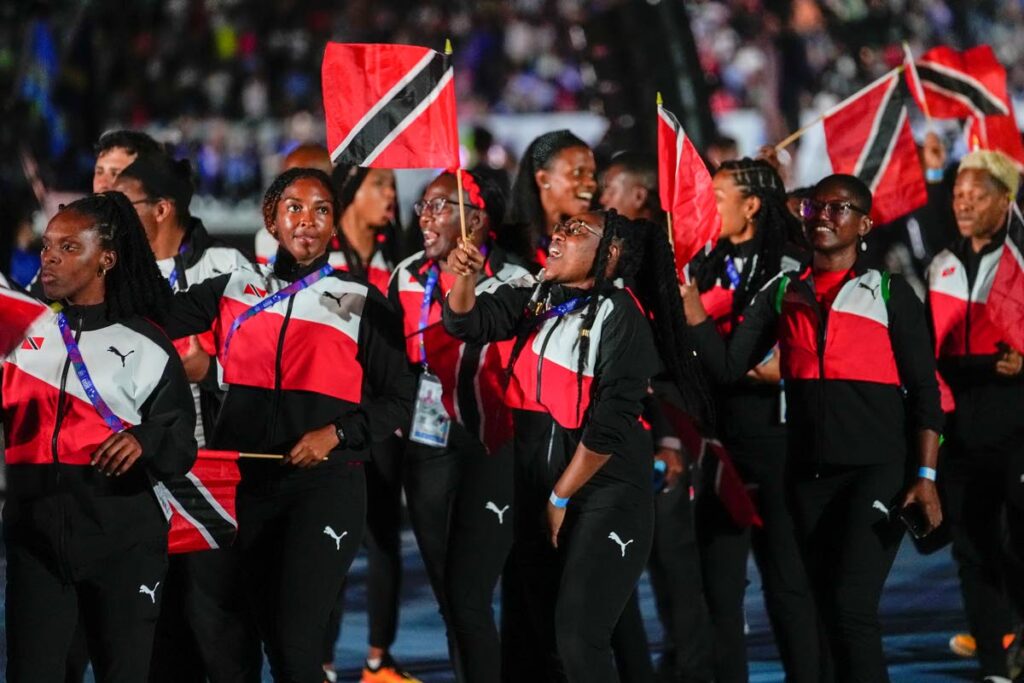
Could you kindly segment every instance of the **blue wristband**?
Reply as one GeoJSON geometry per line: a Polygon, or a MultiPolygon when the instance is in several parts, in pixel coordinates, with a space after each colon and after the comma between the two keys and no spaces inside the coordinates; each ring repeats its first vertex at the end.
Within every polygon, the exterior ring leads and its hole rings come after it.
{"type": "Polygon", "coordinates": [[[566,508],[568,504],[570,499],[568,497],[564,498],[559,497],[554,491],[552,491],[549,498],[549,502],[556,508],[566,508]]]}
{"type": "Polygon", "coordinates": [[[934,184],[942,182],[944,175],[944,169],[929,168],[925,170],[925,176],[926,182],[934,184]]]}
{"type": "Polygon", "coordinates": [[[936,469],[929,467],[920,467],[918,471],[918,477],[926,479],[935,482],[937,475],[936,469]]]}

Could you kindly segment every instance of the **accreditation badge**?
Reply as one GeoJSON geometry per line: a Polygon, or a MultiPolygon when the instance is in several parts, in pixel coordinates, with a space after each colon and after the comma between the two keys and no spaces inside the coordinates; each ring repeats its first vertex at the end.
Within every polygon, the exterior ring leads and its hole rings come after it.
{"type": "Polygon", "coordinates": [[[450,426],[450,420],[442,400],[442,385],[439,379],[431,373],[425,372],[420,376],[413,418],[410,440],[423,445],[443,448],[447,445],[450,426]]]}

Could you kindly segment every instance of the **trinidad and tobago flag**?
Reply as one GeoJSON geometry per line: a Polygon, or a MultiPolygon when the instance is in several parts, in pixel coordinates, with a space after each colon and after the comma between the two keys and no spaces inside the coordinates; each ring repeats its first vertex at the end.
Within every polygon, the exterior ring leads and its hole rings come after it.
{"type": "Polygon", "coordinates": [[[873,195],[872,219],[878,224],[888,223],[926,204],[927,197],[924,179],[908,120],[904,86],[898,70],[894,70],[846,100],[825,116],[823,122],[829,158],[834,172],[857,176],[868,185],[873,195]]]}
{"type": "Polygon", "coordinates": [[[677,118],[661,104],[659,95],[657,128],[658,140],[659,197],[663,210],[670,213],[673,248],[678,272],[682,271],[694,256],[709,243],[717,241],[721,228],[721,218],[717,208],[711,178],[708,170],[689,137],[685,133],[677,118]]]}
{"type": "Polygon", "coordinates": [[[0,359],[20,346],[27,349],[38,349],[42,343],[42,338],[36,337],[26,338],[26,334],[33,323],[47,311],[47,307],[31,297],[0,286],[0,359]]]}
{"type": "Polygon", "coordinates": [[[1024,351],[1024,255],[1024,218],[1015,203],[1011,203],[1006,238],[987,301],[987,312],[991,320],[1003,333],[1007,342],[1017,351],[1024,351]]]}
{"type": "Polygon", "coordinates": [[[446,168],[459,166],[457,118],[452,66],[448,57],[428,48],[404,45],[327,43],[322,66],[322,84],[328,144],[333,162],[380,168],[446,168]]]}
{"type": "Polygon", "coordinates": [[[193,468],[184,476],[156,484],[154,488],[166,514],[170,515],[170,526],[168,538],[168,553],[176,554],[227,547],[232,543],[238,528],[235,503],[237,486],[240,480],[238,461],[240,454],[236,452],[200,449],[193,468]]]}
{"type": "Polygon", "coordinates": [[[961,52],[945,46],[932,48],[916,62],[916,71],[921,87],[912,89],[919,105],[934,118],[966,119],[968,141],[983,148],[999,150],[1024,165],[1024,150],[1007,87],[1007,72],[988,45],[983,45],[961,52]]]}

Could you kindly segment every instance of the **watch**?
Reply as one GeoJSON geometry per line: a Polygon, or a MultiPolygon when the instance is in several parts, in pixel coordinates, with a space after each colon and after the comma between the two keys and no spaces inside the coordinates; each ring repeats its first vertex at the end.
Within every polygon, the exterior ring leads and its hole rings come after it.
{"type": "Polygon", "coordinates": [[[346,442],[346,438],[344,430],[341,426],[335,425],[335,432],[339,442],[337,447],[344,447],[346,442]]]}

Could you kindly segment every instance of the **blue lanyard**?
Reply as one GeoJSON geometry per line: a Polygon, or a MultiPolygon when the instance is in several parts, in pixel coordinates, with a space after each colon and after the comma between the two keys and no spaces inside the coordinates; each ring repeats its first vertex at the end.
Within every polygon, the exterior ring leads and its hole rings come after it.
{"type": "Polygon", "coordinates": [[[114,433],[120,433],[128,427],[112,410],[101,397],[97,388],[91,379],[78,345],[71,331],[67,320],[63,312],[58,312],[57,317],[57,323],[70,360],[82,386],[93,407],[114,433]]]}
{"type": "MultiPolygon", "coordinates": [[[[173,292],[178,288],[176,287],[179,277],[176,258],[175,257],[174,265],[167,279],[173,292]]],[[[179,249],[178,256],[181,256],[186,250],[186,243],[183,242],[179,249]]]]}
{"type": "Polygon", "coordinates": [[[556,306],[537,316],[537,325],[551,318],[563,316],[585,306],[590,300],[590,296],[584,297],[575,297],[556,306]]]}
{"type": "Polygon", "coordinates": [[[738,289],[741,282],[741,276],[736,266],[734,259],[730,256],[725,256],[725,264],[726,274],[731,284],[733,289],[738,289]]]}
{"type": "Polygon", "coordinates": [[[428,371],[427,355],[425,341],[425,330],[429,322],[429,316],[434,292],[437,286],[439,278],[439,272],[435,263],[430,268],[424,290],[423,300],[421,304],[419,324],[418,339],[420,359],[424,371],[428,371]]]}
{"type": "Polygon", "coordinates": [[[291,284],[245,311],[234,320],[225,338],[223,346],[225,359],[227,357],[231,340],[236,332],[244,322],[286,298],[301,291],[333,272],[333,267],[329,264],[325,264],[322,268],[291,284]]]}

